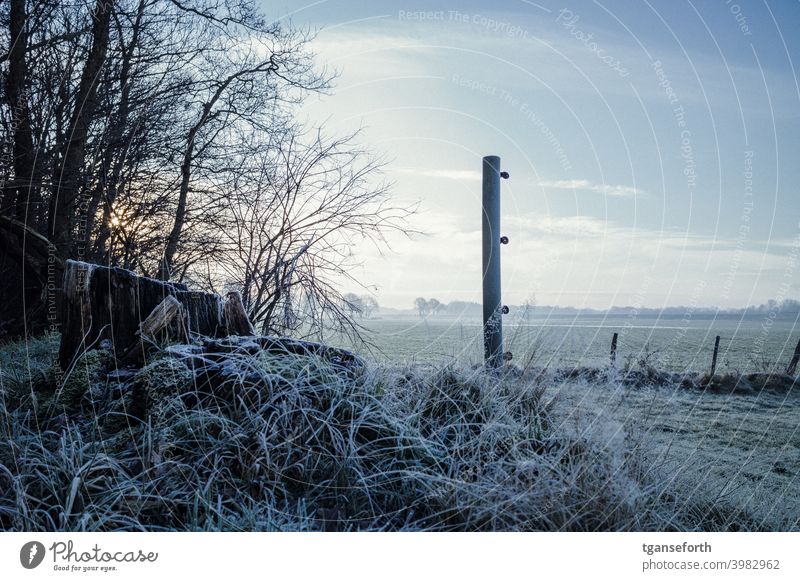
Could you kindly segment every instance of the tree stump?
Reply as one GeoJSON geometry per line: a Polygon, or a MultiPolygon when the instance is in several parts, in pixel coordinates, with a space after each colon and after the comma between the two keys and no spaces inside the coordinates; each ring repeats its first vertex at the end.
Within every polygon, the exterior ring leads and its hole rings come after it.
{"type": "MultiPolygon", "coordinates": [[[[183,284],[166,282],[139,276],[127,270],[68,260],[64,266],[63,295],[61,314],[61,338],[59,361],[62,368],[67,369],[76,354],[99,344],[102,339],[111,339],[115,357],[120,359],[141,343],[140,326],[153,313],[145,329],[154,324],[184,324],[187,332],[212,337],[227,336],[223,299],[218,294],[191,291],[183,284]],[[172,296],[176,301],[164,300],[172,296]],[[174,317],[180,310],[182,317],[174,317]]],[[[242,330],[242,322],[238,321],[236,328],[242,330]]]]}
{"type": "Polygon", "coordinates": [[[227,335],[251,336],[255,335],[255,331],[247,315],[242,299],[241,294],[237,291],[227,293],[223,314],[226,326],[227,335]]]}
{"type": "Polygon", "coordinates": [[[179,301],[173,295],[169,295],[160,303],[140,325],[139,331],[139,335],[145,337],[156,338],[158,334],[166,329],[175,321],[177,322],[177,340],[189,341],[186,332],[186,318],[184,315],[183,308],[179,301]]]}

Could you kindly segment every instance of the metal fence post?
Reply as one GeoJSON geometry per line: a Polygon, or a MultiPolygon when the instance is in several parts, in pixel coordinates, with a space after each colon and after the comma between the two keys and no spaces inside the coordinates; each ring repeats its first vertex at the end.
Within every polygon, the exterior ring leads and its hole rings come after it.
{"type": "Polygon", "coordinates": [[[500,367],[504,361],[502,328],[501,277],[500,246],[500,158],[496,156],[487,156],[483,158],[482,171],[482,246],[484,353],[487,367],[500,367]]]}

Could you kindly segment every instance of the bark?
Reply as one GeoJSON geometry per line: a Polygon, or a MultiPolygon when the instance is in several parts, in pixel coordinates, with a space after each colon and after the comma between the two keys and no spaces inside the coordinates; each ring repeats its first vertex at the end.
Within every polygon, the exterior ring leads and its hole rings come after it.
{"type": "Polygon", "coordinates": [[[189,339],[183,331],[185,330],[185,318],[183,308],[180,302],[172,295],[168,295],[150,314],[140,325],[139,335],[148,338],[153,339],[157,338],[160,333],[168,329],[173,320],[178,323],[178,334],[177,339],[185,341],[189,339]]]}
{"type": "Polygon", "coordinates": [[[184,308],[175,296],[169,294],[162,302],[158,304],[146,319],[141,322],[137,333],[142,341],[135,341],[120,359],[120,363],[127,364],[141,362],[145,360],[147,352],[147,342],[155,342],[172,340],[182,342],[189,342],[188,322],[184,308]]]}

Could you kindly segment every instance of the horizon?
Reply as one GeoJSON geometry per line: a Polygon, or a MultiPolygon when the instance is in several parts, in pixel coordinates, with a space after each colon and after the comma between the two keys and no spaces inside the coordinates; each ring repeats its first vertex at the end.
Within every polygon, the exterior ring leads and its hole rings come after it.
{"type": "MultiPolygon", "coordinates": [[[[579,307],[568,305],[530,304],[529,308],[534,310],[540,309],[584,311],[593,311],[599,313],[606,313],[617,310],[655,311],[662,312],[670,310],[682,310],[690,316],[698,314],[707,315],[714,311],[718,314],[736,314],[755,315],[767,313],[774,311],[777,316],[800,313],[800,304],[797,299],[786,299],[786,302],[797,303],[794,310],[781,310],[783,303],[776,301],[774,305],[768,302],[743,306],[723,307],[711,305],[681,305],[659,306],[637,305],[614,305],[605,309],[597,309],[589,307],[579,307]]],[[[378,312],[387,310],[414,313],[415,309],[411,307],[397,307],[378,305],[378,312]]],[[[447,314],[446,307],[454,302],[476,307],[482,307],[481,303],[477,301],[455,301],[443,303],[445,309],[442,313],[447,314]]],[[[525,304],[517,304],[509,303],[509,308],[525,308],[525,304]]]]}

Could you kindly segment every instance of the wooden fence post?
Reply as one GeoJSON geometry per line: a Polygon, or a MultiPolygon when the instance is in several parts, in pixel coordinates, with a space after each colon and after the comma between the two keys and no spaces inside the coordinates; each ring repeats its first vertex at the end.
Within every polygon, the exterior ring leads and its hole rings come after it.
{"type": "Polygon", "coordinates": [[[618,336],[618,332],[614,332],[612,338],[610,356],[610,361],[611,367],[615,367],[618,336]]]}
{"type": "Polygon", "coordinates": [[[713,354],[711,370],[711,376],[713,377],[716,371],[718,355],[719,346],[720,342],[720,336],[716,336],[713,354]]]}
{"type": "Polygon", "coordinates": [[[800,340],[799,340],[796,347],[792,358],[789,364],[786,369],[785,373],[788,375],[794,375],[795,373],[798,362],[800,362],[800,340]]]}

